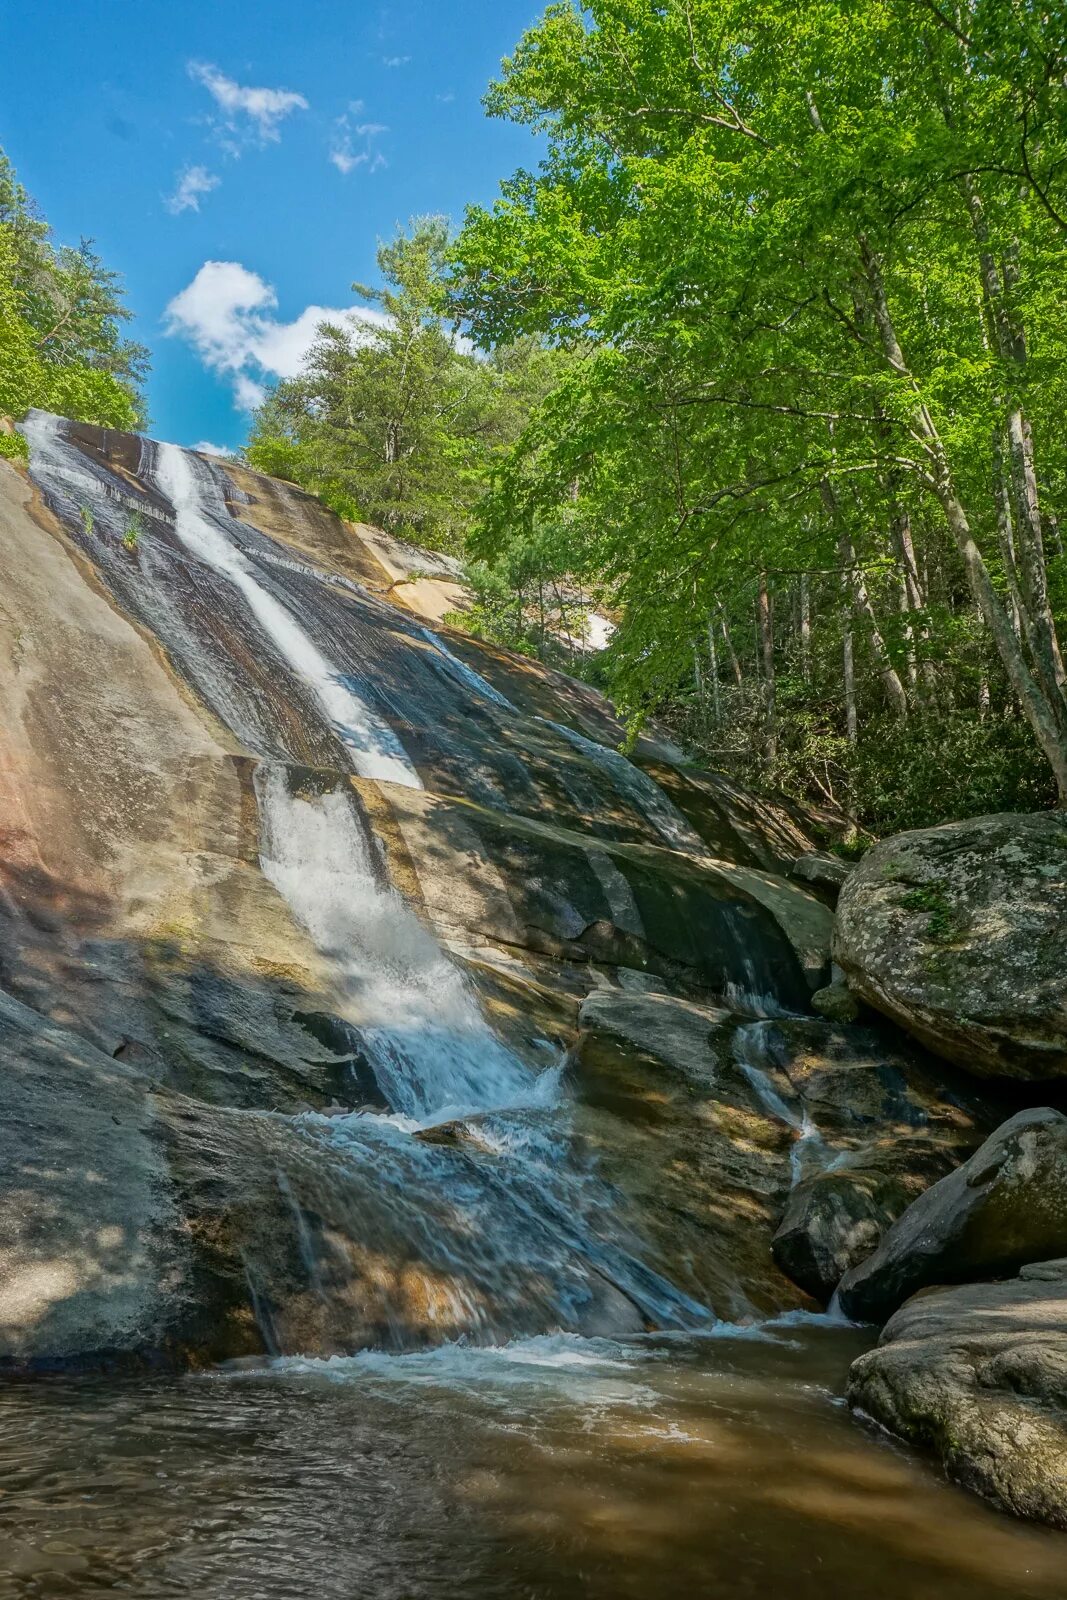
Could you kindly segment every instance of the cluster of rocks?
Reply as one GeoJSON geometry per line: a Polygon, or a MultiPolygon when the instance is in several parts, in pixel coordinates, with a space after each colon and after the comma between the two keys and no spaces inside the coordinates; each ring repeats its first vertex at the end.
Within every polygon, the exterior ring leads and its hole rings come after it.
{"type": "Polygon", "coordinates": [[[841,889],[834,938],[837,1013],[868,1006],[899,1024],[944,1062],[990,1092],[983,1113],[1011,1110],[974,1153],[900,1208],[882,1173],[865,1174],[859,1189],[837,1162],[792,1194],[775,1245],[777,1258],[815,1293],[840,1269],[834,1301],[850,1319],[881,1325],[879,1344],[855,1363],[848,1380],[851,1403],[888,1429],[938,1456],[951,1476],[1012,1512],[1067,1528],[1067,1117],[1062,1113],[1067,1080],[1067,817],[1056,814],[991,816],[890,838],[872,849],[841,889]],[[847,1241],[866,1229],[866,1248],[850,1261],[847,1241]]]}

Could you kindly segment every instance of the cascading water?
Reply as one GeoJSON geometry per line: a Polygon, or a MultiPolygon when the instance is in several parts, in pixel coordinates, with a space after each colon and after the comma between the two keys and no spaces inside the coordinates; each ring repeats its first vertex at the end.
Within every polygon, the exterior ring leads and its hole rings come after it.
{"type": "MultiPolygon", "coordinates": [[[[355,1115],[308,1120],[309,1148],[333,1163],[327,1185],[333,1214],[349,1213],[350,1233],[373,1231],[376,1240],[423,1263],[450,1330],[482,1336],[514,1327],[524,1302],[537,1316],[568,1326],[596,1326],[599,1319],[687,1327],[707,1320],[707,1311],[651,1270],[618,1234],[608,1193],[584,1164],[571,1161],[566,1113],[559,1107],[560,1067],[533,1071],[493,1034],[465,977],[386,879],[354,795],[343,781],[327,793],[293,793],[286,767],[263,761],[254,780],[260,815],[260,866],[328,961],[391,1116],[355,1115]],[[479,1117],[480,1151],[443,1149],[417,1142],[413,1133],[450,1119],[479,1117]],[[368,1162],[376,1193],[367,1195],[368,1162]]],[[[289,609],[263,587],[250,560],[229,538],[230,515],[209,465],[163,444],[155,461],[155,481],[174,507],[174,532],[189,554],[239,591],[270,648],[311,691],[358,776],[419,788],[422,782],[396,734],[356,691],[353,678],[328,661],[289,609]]],[[[502,709],[511,704],[420,626],[447,675],[502,709]]],[[[285,1177],[283,1194],[296,1223],[301,1259],[315,1259],[294,1183],[285,1177]]],[[[387,1305],[379,1317],[398,1344],[411,1336],[405,1318],[387,1305]]],[[[320,1296],[324,1277],[317,1263],[308,1276],[320,1296]]]]}
{"type": "Polygon", "coordinates": [[[380,1088],[395,1111],[418,1121],[434,1121],[503,1107],[545,1103],[555,1096],[558,1074],[551,1070],[536,1076],[500,1043],[489,1027],[466,980],[399,895],[383,878],[349,792],[343,787],[315,799],[291,795],[285,769],[263,767],[255,779],[261,819],[260,866],[340,975],[380,1088]]]}
{"type": "Polygon", "coordinates": [[[792,1182],[794,1186],[811,1172],[827,1165],[828,1155],[824,1140],[799,1096],[792,1089],[775,1061],[771,1042],[773,1023],[764,1019],[740,1025],[735,1034],[733,1048],[735,1062],[770,1115],[788,1126],[796,1134],[790,1157],[792,1182]],[[782,1082],[783,1093],[774,1080],[777,1076],[782,1082]]]}

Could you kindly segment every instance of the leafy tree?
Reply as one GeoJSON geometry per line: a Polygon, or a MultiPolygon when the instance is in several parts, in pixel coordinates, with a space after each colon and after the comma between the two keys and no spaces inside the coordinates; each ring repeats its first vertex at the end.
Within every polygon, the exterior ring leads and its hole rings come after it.
{"type": "Polygon", "coordinates": [[[252,465],[308,486],[345,516],[361,516],[429,546],[461,549],[471,509],[484,490],[496,456],[516,436],[534,395],[549,386],[554,356],[531,338],[480,359],[454,334],[444,290],[449,228],[441,217],[420,218],[377,252],[385,287],[352,286],[369,307],[368,321],[323,326],[301,375],[276,387],[256,416],[245,454],[252,465]]]}
{"type": "Polygon", "coordinates": [[[145,348],[123,337],[122,328],[131,315],[122,303],[117,277],[103,266],[87,240],[76,248],[53,246],[48,229],[19,184],[6,157],[0,151],[0,411],[17,417],[35,405],[76,419],[124,428],[134,428],[144,420],[140,388],[147,368],[145,348]]]}
{"type": "Polygon", "coordinates": [[[575,352],[562,384],[521,438],[484,525],[482,556],[508,550],[508,530],[551,519],[578,484],[580,510],[570,524],[624,612],[611,660],[612,683],[636,716],[657,709],[703,727],[707,749],[735,742],[739,721],[755,729],[747,747],[767,776],[842,789],[854,799],[885,729],[972,719],[978,744],[1001,747],[995,727],[1020,715],[1067,801],[1067,698],[1060,642],[1067,583],[1059,530],[1067,457],[1060,419],[1067,399],[1067,123],[1065,18],[1018,0],[968,0],[947,10],[924,0],[632,0],[594,0],[586,7],[557,3],[521,42],[487,97],[490,111],[537,127],[548,140],[543,165],[507,180],[493,209],[471,209],[457,245],[456,300],[481,343],[545,337],[575,352]]]}

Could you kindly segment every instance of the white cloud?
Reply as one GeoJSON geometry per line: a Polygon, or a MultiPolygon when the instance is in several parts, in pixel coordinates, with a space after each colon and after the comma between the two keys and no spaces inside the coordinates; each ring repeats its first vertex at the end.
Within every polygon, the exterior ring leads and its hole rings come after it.
{"type": "Polygon", "coordinates": [[[191,447],[195,452],[221,458],[230,458],[236,453],[228,447],[220,446],[208,440],[201,440],[191,447]]]}
{"type": "Polygon", "coordinates": [[[165,207],[172,215],[177,215],[188,209],[199,211],[201,198],[218,187],[221,181],[218,176],[210,172],[202,164],[185,168],[178,176],[174,193],[164,198],[165,207]]]}
{"type": "MultiPolygon", "coordinates": [[[[309,110],[308,100],[301,94],[283,89],[240,85],[209,63],[191,61],[188,65],[189,74],[207,89],[224,115],[224,127],[234,132],[251,129],[262,144],[280,139],[278,124],[295,110],[309,110]]],[[[227,146],[233,154],[240,148],[228,140],[227,146]]]]}
{"type": "Polygon", "coordinates": [[[382,64],[388,68],[398,68],[409,63],[411,59],[411,55],[397,55],[397,56],[382,57],[382,64]]]}
{"type": "Polygon", "coordinates": [[[370,174],[388,165],[385,155],[375,147],[378,138],[389,131],[386,125],[369,121],[354,123],[351,118],[362,110],[362,102],[356,101],[350,104],[349,112],[337,119],[334,126],[334,134],[329,153],[329,160],[344,177],[360,166],[366,166],[370,174]]]}
{"type": "Polygon", "coordinates": [[[360,307],[332,308],[309,304],[290,322],[276,316],[277,296],[272,286],[254,272],[235,262],[205,261],[193,279],[165,308],[165,334],[180,337],[192,346],[206,367],[232,381],[237,408],[250,411],[261,403],[271,380],[296,376],[322,322],[346,323],[353,327],[385,324],[388,319],[380,312],[360,307]]]}

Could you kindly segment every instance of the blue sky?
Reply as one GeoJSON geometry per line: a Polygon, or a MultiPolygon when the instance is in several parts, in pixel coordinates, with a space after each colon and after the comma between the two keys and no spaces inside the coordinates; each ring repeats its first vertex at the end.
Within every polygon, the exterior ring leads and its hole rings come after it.
{"type": "Polygon", "coordinates": [[[466,203],[493,199],[500,179],[538,154],[529,131],[487,119],[479,101],[501,60],[544,7],[535,0],[287,0],[0,0],[0,142],[62,243],[91,235],[106,263],[123,275],[137,335],[154,353],[149,395],[152,433],[180,443],[241,444],[257,387],[294,368],[313,328],[316,308],[349,308],[352,280],[376,281],[375,244],[414,214],[438,210],[460,220],[466,203]]]}

